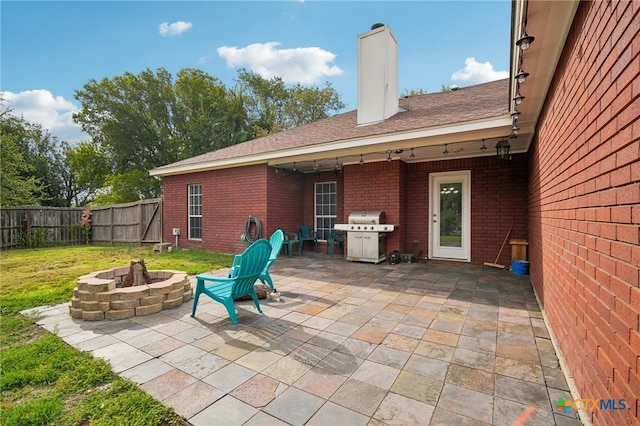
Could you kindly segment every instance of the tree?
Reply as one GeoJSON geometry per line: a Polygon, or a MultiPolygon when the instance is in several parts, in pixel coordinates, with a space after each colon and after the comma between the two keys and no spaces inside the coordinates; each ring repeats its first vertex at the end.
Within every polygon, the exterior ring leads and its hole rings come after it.
{"type": "Polygon", "coordinates": [[[40,201],[39,196],[42,192],[41,184],[37,178],[28,174],[32,169],[31,165],[25,162],[19,146],[14,142],[14,135],[5,132],[5,119],[3,115],[2,122],[2,129],[0,135],[0,163],[2,167],[2,172],[0,176],[0,206],[6,206],[37,205],[40,201]]]}
{"type": "Polygon", "coordinates": [[[39,125],[28,122],[23,118],[19,118],[12,115],[8,109],[0,114],[1,133],[3,149],[3,178],[8,186],[3,183],[3,193],[4,198],[16,197],[13,202],[20,199],[22,204],[38,204],[48,206],[69,206],[68,198],[65,193],[71,172],[66,161],[64,144],[60,142],[39,125]],[[10,194],[9,187],[13,187],[16,194],[10,194]],[[23,191],[31,192],[29,197],[23,191]]]}
{"type": "Polygon", "coordinates": [[[242,96],[244,106],[252,133],[251,137],[259,137],[306,124],[329,117],[333,113],[337,112],[345,107],[338,94],[328,82],[323,90],[315,86],[305,87],[299,84],[288,89],[280,77],[274,77],[268,80],[244,69],[239,69],[238,74],[238,92],[242,96]]]}
{"type": "Polygon", "coordinates": [[[177,106],[175,115],[176,127],[179,131],[185,143],[179,157],[184,158],[194,156],[229,146],[238,142],[239,134],[246,135],[247,117],[240,98],[226,89],[224,85],[217,79],[212,77],[200,70],[192,69],[183,69],[178,73],[175,85],[175,91],[177,98],[177,106]]]}
{"type": "Polygon", "coordinates": [[[102,146],[90,142],[84,141],[73,147],[69,147],[66,152],[70,168],[73,172],[74,201],[77,206],[84,206],[89,204],[94,201],[100,190],[105,187],[107,178],[111,173],[110,162],[102,146]]]}

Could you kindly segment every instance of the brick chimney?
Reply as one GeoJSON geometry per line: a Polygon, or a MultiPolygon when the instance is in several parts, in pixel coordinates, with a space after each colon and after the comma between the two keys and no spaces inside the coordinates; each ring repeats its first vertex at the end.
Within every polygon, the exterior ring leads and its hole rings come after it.
{"type": "Polygon", "coordinates": [[[358,35],[358,98],[357,125],[367,125],[382,121],[392,116],[398,112],[398,99],[397,40],[389,27],[382,24],[374,24],[369,32],[358,35]]]}

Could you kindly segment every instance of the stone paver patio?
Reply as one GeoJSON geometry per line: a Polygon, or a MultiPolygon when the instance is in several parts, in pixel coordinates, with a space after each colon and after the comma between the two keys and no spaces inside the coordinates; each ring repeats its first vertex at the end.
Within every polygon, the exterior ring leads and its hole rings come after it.
{"type": "MultiPolygon", "coordinates": [[[[340,257],[306,253],[301,257],[280,257],[270,270],[282,301],[260,300],[264,315],[258,314],[251,301],[238,302],[239,325],[232,325],[223,306],[202,295],[195,318],[190,318],[191,303],[151,315],[116,321],[89,322],[70,318],[68,304],[36,309],[43,315],[38,324],[63,338],[68,344],[109,361],[115,372],[139,384],[142,389],[196,425],[419,425],[483,424],[580,425],[574,411],[565,414],[554,406],[560,397],[572,400],[528,277],[473,265],[430,262],[392,265],[349,262],[340,257]]],[[[212,272],[224,276],[227,270],[212,272]]]]}

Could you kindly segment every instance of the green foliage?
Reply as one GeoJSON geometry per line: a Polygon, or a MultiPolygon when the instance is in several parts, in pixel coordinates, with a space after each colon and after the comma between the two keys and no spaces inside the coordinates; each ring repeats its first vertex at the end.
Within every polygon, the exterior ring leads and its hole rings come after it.
{"type": "Polygon", "coordinates": [[[61,416],[64,408],[64,399],[57,393],[47,394],[26,401],[21,403],[13,404],[3,401],[1,409],[0,424],[4,426],[32,426],[49,425],[55,423],[55,420],[61,416]]]}
{"type": "Polygon", "coordinates": [[[33,205],[40,203],[43,192],[43,186],[37,176],[33,175],[34,166],[27,162],[23,154],[23,150],[19,142],[21,136],[24,130],[22,121],[3,112],[0,116],[0,163],[2,167],[2,172],[0,180],[0,205],[7,206],[33,205]]]}
{"type": "Polygon", "coordinates": [[[71,236],[71,240],[81,242],[88,245],[91,241],[91,229],[90,225],[80,223],[69,226],[69,231],[71,236]]]}
{"type": "Polygon", "coordinates": [[[132,426],[138,425],[142,426],[151,425],[180,425],[181,423],[170,408],[164,406],[147,394],[142,391],[132,382],[117,378],[108,389],[95,391],[90,394],[80,403],[75,416],[76,425],[87,422],[96,426],[120,426],[125,424],[132,426]]]}
{"type": "Polygon", "coordinates": [[[77,145],[68,149],[67,154],[69,163],[74,175],[74,182],[76,190],[76,204],[79,206],[85,206],[92,202],[100,190],[105,187],[106,178],[111,172],[110,160],[107,155],[104,148],[100,145],[87,142],[82,142],[77,145]]]}
{"type": "Polygon", "coordinates": [[[238,74],[238,92],[242,97],[252,133],[252,137],[259,137],[306,124],[329,117],[332,113],[336,113],[345,107],[338,94],[328,82],[323,89],[316,86],[306,87],[299,84],[288,88],[280,77],[274,77],[268,80],[244,69],[239,69],[238,74]]]}
{"type": "Polygon", "coordinates": [[[88,353],[80,352],[69,346],[58,337],[54,335],[48,335],[44,337],[23,345],[15,345],[3,351],[3,355],[0,362],[3,373],[0,377],[0,391],[4,392],[13,390],[20,387],[52,384],[56,384],[60,392],[67,393],[72,391],[82,392],[104,383],[113,378],[109,365],[102,359],[94,359],[88,353]]]}
{"type": "Polygon", "coordinates": [[[26,232],[22,232],[17,236],[18,244],[19,248],[32,248],[43,247],[46,242],[46,236],[47,232],[46,228],[40,228],[32,227],[26,232]]]}
{"type": "Polygon", "coordinates": [[[2,315],[2,321],[0,321],[0,347],[4,348],[17,342],[24,340],[29,341],[40,332],[39,328],[34,326],[38,317],[37,315],[7,315],[3,310],[2,315]]]}
{"type": "Polygon", "coordinates": [[[150,177],[147,171],[138,169],[131,169],[131,170],[106,177],[105,185],[111,190],[107,192],[99,192],[92,204],[99,205],[105,205],[125,203],[137,200],[148,199],[157,197],[157,194],[162,194],[162,181],[150,177]]]}

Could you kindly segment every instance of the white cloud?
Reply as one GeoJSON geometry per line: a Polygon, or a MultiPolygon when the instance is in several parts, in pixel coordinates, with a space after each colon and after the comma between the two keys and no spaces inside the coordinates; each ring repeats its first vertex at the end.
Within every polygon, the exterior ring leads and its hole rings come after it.
{"type": "Polygon", "coordinates": [[[292,83],[311,84],[316,83],[324,77],[339,75],[343,72],[338,66],[331,65],[337,55],[317,47],[310,47],[290,49],[277,49],[280,43],[274,42],[252,44],[242,48],[224,46],[217,49],[218,55],[226,60],[228,67],[240,67],[247,66],[254,72],[265,78],[269,79],[276,76],[282,78],[285,83],[292,83]]]}
{"type": "Polygon", "coordinates": [[[491,63],[490,62],[478,63],[474,57],[469,57],[465,59],[465,67],[462,69],[455,72],[451,75],[451,79],[455,81],[460,81],[470,85],[488,82],[500,79],[507,78],[509,75],[508,71],[495,71],[491,63]]]}
{"type": "Polygon", "coordinates": [[[165,37],[170,36],[174,36],[179,35],[188,30],[192,27],[192,23],[188,22],[180,21],[172,23],[165,22],[159,25],[159,32],[161,36],[165,37]]]}
{"type": "Polygon", "coordinates": [[[55,96],[47,90],[31,90],[18,93],[13,93],[8,91],[0,92],[0,96],[4,101],[14,116],[21,117],[30,122],[35,124],[39,124],[59,139],[74,144],[83,140],[90,140],[90,136],[82,131],[80,125],[74,123],[72,119],[72,114],[80,109],[71,102],[66,100],[61,96],[55,96]]]}

